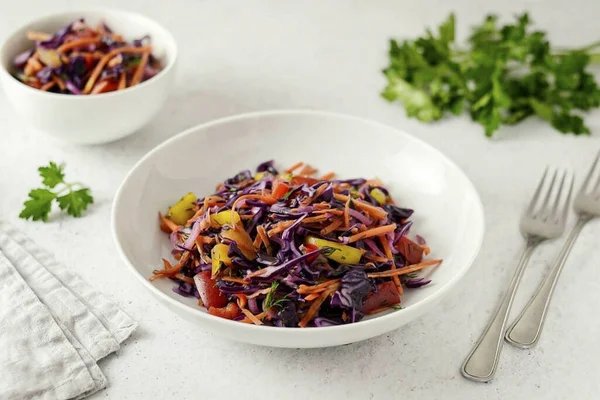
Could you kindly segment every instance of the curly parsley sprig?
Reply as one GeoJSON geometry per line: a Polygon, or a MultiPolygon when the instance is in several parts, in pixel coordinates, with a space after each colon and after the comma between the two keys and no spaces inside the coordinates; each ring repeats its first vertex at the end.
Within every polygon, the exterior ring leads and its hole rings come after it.
{"type": "Polygon", "coordinates": [[[468,41],[468,49],[457,48],[455,41],[455,19],[453,14],[439,26],[437,34],[428,29],[425,35],[414,40],[406,40],[400,43],[395,40],[390,40],[389,65],[383,72],[389,82],[381,95],[390,102],[399,101],[405,108],[408,116],[427,122],[439,120],[448,113],[459,115],[466,109],[473,120],[483,126],[486,136],[490,137],[503,124],[514,125],[531,116],[535,115],[550,123],[558,132],[578,134],[590,134],[581,113],[600,107],[600,90],[592,74],[586,70],[589,65],[600,62],[600,54],[591,52],[600,46],[600,41],[583,48],[563,51],[552,49],[544,31],[530,31],[531,22],[528,13],[517,16],[515,24],[499,25],[496,15],[488,15],[481,25],[474,27],[468,41]]]}
{"type": "Polygon", "coordinates": [[[51,161],[47,166],[39,167],[38,169],[44,188],[39,188],[31,190],[28,195],[29,199],[24,202],[24,207],[19,216],[20,218],[46,221],[51,210],[53,201],[57,202],[60,209],[74,217],[80,217],[90,204],[94,201],[89,189],[78,183],[68,183],[64,181],[64,164],[57,164],[51,161]]]}

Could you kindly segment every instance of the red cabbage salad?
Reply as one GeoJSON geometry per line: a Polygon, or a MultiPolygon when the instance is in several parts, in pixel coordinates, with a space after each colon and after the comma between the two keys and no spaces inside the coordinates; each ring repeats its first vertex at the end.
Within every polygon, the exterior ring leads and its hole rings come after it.
{"type": "Polygon", "coordinates": [[[357,322],[367,315],[399,307],[404,290],[426,285],[431,281],[414,276],[419,270],[440,265],[441,259],[422,260],[431,251],[419,235],[414,242],[408,236],[413,210],[397,206],[379,180],[354,179],[338,180],[332,172],[316,178],[317,170],[300,162],[280,174],[271,160],[259,165],[254,176],[248,169],[217,185],[215,194],[199,198],[189,192],[163,215],[159,213],[160,229],[169,234],[174,262],[163,259],[163,268],[154,271],[150,280],[169,278],[175,282],[174,292],[186,297],[193,296],[211,315],[251,324],[285,327],[323,327],[357,322]]]}
{"type": "Polygon", "coordinates": [[[28,86],[45,91],[64,94],[97,94],[121,90],[134,86],[155,76],[162,68],[160,61],[152,55],[152,49],[148,35],[129,44],[120,34],[113,32],[103,21],[94,28],[88,25],[82,18],[53,33],[30,31],[26,34],[28,39],[34,41],[33,48],[16,56],[13,61],[16,70],[14,76],[28,86]]]}

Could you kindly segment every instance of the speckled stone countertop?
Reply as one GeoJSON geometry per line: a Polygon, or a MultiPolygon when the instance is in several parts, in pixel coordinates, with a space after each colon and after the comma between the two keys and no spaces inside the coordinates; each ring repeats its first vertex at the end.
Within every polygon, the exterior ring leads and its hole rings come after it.
{"type": "MultiPolygon", "coordinates": [[[[576,244],[559,283],[540,345],[528,351],[505,346],[496,380],[489,384],[476,384],[462,379],[458,368],[486,322],[513,271],[522,242],[517,230],[519,214],[546,164],[566,166],[583,175],[599,147],[600,112],[588,117],[594,137],[562,136],[535,119],[502,131],[494,141],[486,139],[479,128],[463,117],[427,126],[406,118],[401,107],[389,105],[378,96],[384,81],[379,71],[386,63],[387,38],[419,35],[426,26],[439,23],[452,9],[457,13],[459,37],[465,37],[469,25],[481,21],[485,12],[494,11],[505,17],[526,9],[557,45],[582,45],[599,39],[600,2],[595,0],[479,1],[455,0],[387,1],[228,1],[106,1],[101,5],[118,6],[145,13],[170,29],[179,43],[180,61],[176,84],[169,102],[150,125],[128,138],[108,145],[82,147],[59,142],[31,129],[14,114],[0,89],[0,214],[26,232],[91,283],[119,303],[140,323],[140,329],[117,354],[100,362],[110,385],[92,399],[353,399],[590,399],[599,397],[600,321],[596,305],[600,303],[600,253],[598,249],[599,222],[589,224],[576,244]],[[125,268],[112,241],[109,220],[112,199],[125,174],[144,153],[185,128],[225,115],[274,108],[302,108],[331,110],[372,118],[402,129],[429,142],[455,161],[471,177],[483,200],[487,227],[483,248],[471,271],[437,310],[386,336],[337,348],[306,350],[269,349],[225,341],[172,314],[152,297],[125,268]],[[16,217],[29,189],[38,183],[36,168],[50,160],[65,161],[68,174],[90,185],[97,202],[84,219],[54,218],[47,224],[21,221],[16,217]]],[[[97,4],[87,0],[32,0],[3,6],[0,15],[0,39],[35,15],[97,4]]],[[[527,271],[515,304],[518,309],[529,296],[561,245],[556,242],[541,247],[527,271]]]]}

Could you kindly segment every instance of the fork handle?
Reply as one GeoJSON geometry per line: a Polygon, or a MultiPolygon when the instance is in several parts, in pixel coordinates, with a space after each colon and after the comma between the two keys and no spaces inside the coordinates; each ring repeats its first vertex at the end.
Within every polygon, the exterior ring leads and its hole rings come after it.
{"type": "Polygon", "coordinates": [[[508,314],[512,305],[514,297],[524,270],[534,249],[539,242],[529,241],[522,254],[516,270],[512,278],[509,286],[498,308],[482,334],[464,362],[461,369],[463,376],[468,379],[480,382],[487,382],[492,380],[496,371],[503,343],[504,335],[508,314]]]}
{"type": "Polygon", "coordinates": [[[561,272],[571,250],[580,232],[589,219],[584,218],[580,218],[570,233],[552,268],[535,293],[516,319],[506,332],[506,340],[512,345],[523,348],[529,348],[536,344],[539,340],[552,295],[561,272]]]}

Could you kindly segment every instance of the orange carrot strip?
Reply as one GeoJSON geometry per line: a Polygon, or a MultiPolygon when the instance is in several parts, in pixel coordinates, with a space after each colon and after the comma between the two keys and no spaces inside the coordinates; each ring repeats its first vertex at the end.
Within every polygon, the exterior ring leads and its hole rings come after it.
{"type": "MultiPolygon", "coordinates": [[[[263,322],[256,316],[246,309],[241,309],[242,313],[244,313],[249,320],[256,325],[263,325],[263,322]]],[[[261,313],[261,315],[263,314],[265,313],[261,313]]]]}
{"type": "Polygon", "coordinates": [[[89,38],[84,38],[71,41],[62,45],[57,48],[57,53],[64,53],[69,50],[79,47],[88,45],[97,44],[101,44],[101,38],[97,37],[93,37],[89,38]]]}
{"type": "MultiPolygon", "coordinates": [[[[387,238],[383,235],[378,237],[387,258],[392,261],[391,271],[396,270],[396,266],[395,261],[388,242],[387,238]]],[[[393,276],[392,279],[398,291],[399,295],[402,295],[403,289],[400,281],[398,276],[393,276]]]]}
{"type": "Polygon", "coordinates": [[[331,172],[327,173],[320,178],[320,180],[330,180],[335,177],[335,173],[334,172],[331,172]]]}
{"type": "Polygon", "coordinates": [[[428,267],[441,264],[444,261],[441,259],[434,259],[436,260],[431,260],[412,265],[399,269],[381,272],[376,272],[367,274],[368,277],[372,278],[389,277],[394,276],[401,275],[417,271],[422,269],[428,267]]]}
{"type": "Polygon", "coordinates": [[[40,90],[45,91],[47,91],[53,87],[56,83],[55,81],[51,81],[46,84],[43,85],[40,89],[40,90]]]}
{"type": "Polygon", "coordinates": [[[333,293],[339,288],[339,284],[330,287],[325,291],[315,300],[313,302],[306,313],[304,315],[302,319],[298,324],[301,327],[306,327],[311,320],[315,317],[323,302],[333,293]]]}
{"type": "MultiPolygon", "coordinates": [[[[98,63],[94,69],[83,90],[83,94],[89,94],[91,91],[96,81],[109,60],[118,54],[123,53],[137,54],[151,52],[151,46],[146,46],[144,47],[124,47],[115,49],[105,55],[100,59],[98,63]]],[[[74,42],[68,43],[70,44],[74,42]]]]}
{"type": "Polygon", "coordinates": [[[291,173],[295,170],[305,164],[302,162],[296,162],[298,163],[294,164],[290,167],[283,172],[289,173],[291,173]]]}
{"type": "Polygon", "coordinates": [[[397,224],[393,223],[388,225],[380,226],[376,228],[369,229],[351,236],[348,239],[348,243],[352,243],[362,239],[386,234],[392,232],[396,229],[396,225],[397,224]]]}
{"type": "Polygon", "coordinates": [[[320,296],[320,293],[316,292],[314,292],[308,295],[303,299],[306,301],[310,301],[314,300],[320,296]]]}
{"type": "Polygon", "coordinates": [[[52,35],[47,33],[34,31],[28,31],[27,34],[27,38],[28,40],[37,41],[45,41],[51,38],[52,35]]]}
{"type": "Polygon", "coordinates": [[[126,88],[126,76],[124,72],[122,72],[120,76],[118,87],[117,91],[118,90],[122,90],[126,88]]]}
{"type": "Polygon", "coordinates": [[[272,250],[270,240],[265,228],[261,225],[259,225],[258,227],[257,225],[257,230],[258,236],[264,244],[268,254],[272,256],[272,250]]]}
{"type": "Polygon", "coordinates": [[[333,222],[324,228],[320,231],[321,235],[326,235],[334,231],[338,228],[343,224],[343,221],[339,219],[334,221],[333,222]]]}
{"type": "Polygon", "coordinates": [[[281,221],[273,225],[273,228],[268,231],[268,237],[271,237],[278,233],[282,232],[294,223],[295,223],[295,220],[289,220],[285,221],[281,221]]]}
{"type": "Polygon", "coordinates": [[[160,213],[159,214],[159,218],[162,224],[163,224],[171,230],[171,232],[173,232],[178,230],[182,227],[179,226],[169,219],[165,217],[160,213]]]}
{"type": "Polygon", "coordinates": [[[321,214],[330,213],[333,215],[341,216],[345,213],[341,210],[333,209],[326,209],[322,210],[317,210],[312,212],[316,214],[321,214]]]}
{"type": "Polygon", "coordinates": [[[221,280],[230,282],[239,283],[244,285],[248,285],[249,283],[248,281],[241,278],[230,277],[228,276],[227,276],[220,277],[221,280]]]}
{"type": "Polygon", "coordinates": [[[344,227],[347,228],[350,226],[350,219],[349,215],[350,203],[351,200],[349,196],[344,209],[344,227]]]}
{"type": "Polygon", "coordinates": [[[250,299],[258,297],[259,295],[268,294],[271,290],[271,288],[267,288],[258,291],[252,294],[247,296],[248,299],[250,299]]]}
{"type": "MultiPolygon", "coordinates": [[[[375,218],[378,219],[384,219],[387,217],[387,213],[382,208],[371,205],[363,201],[355,199],[352,199],[353,204],[358,210],[365,211],[375,218]]],[[[334,193],[334,198],[340,201],[346,202],[348,200],[349,196],[338,193],[334,193]]]]}
{"type": "Polygon", "coordinates": [[[238,300],[237,302],[239,307],[242,309],[246,308],[247,302],[247,296],[244,294],[238,294],[234,295],[236,296],[238,300]]]}
{"type": "Polygon", "coordinates": [[[309,223],[326,221],[328,217],[325,215],[317,215],[319,216],[308,217],[303,219],[302,222],[303,223],[309,223]]]}
{"type": "Polygon", "coordinates": [[[129,86],[131,87],[136,85],[140,83],[143,77],[143,75],[144,69],[148,62],[150,54],[150,49],[149,51],[143,54],[140,62],[132,78],[129,86]]]}
{"type": "Polygon", "coordinates": [[[313,286],[308,286],[303,284],[302,283],[296,291],[300,294],[306,294],[311,293],[316,290],[323,289],[335,284],[339,283],[342,279],[332,279],[313,286]]]}
{"type": "MultiPolygon", "coordinates": [[[[266,316],[266,312],[262,312],[262,313],[256,315],[255,318],[259,320],[259,321],[265,317],[266,316]]],[[[238,322],[247,323],[256,323],[248,317],[241,320],[238,322]]],[[[247,310],[246,310],[246,311],[250,312],[247,310]]],[[[244,311],[243,309],[242,312],[244,311]]],[[[261,323],[262,325],[262,322],[261,323]]]]}
{"type": "Polygon", "coordinates": [[[306,164],[300,171],[298,174],[298,175],[305,176],[310,176],[317,172],[318,170],[315,169],[310,166],[311,165],[306,164]]]}
{"type": "Polygon", "coordinates": [[[260,249],[262,241],[262,237],[261,239],[260,235],[257,235],[254,240],[253,242],[253,246],[257,249],[260,249]]]}
{"type": "Polygon", "coordinates": [[[59,86],[60,90],[65,90],[66,88],[66,86],[62,78],[58,77],[54,75],[52,75],[52,80],[59,86]]]}

